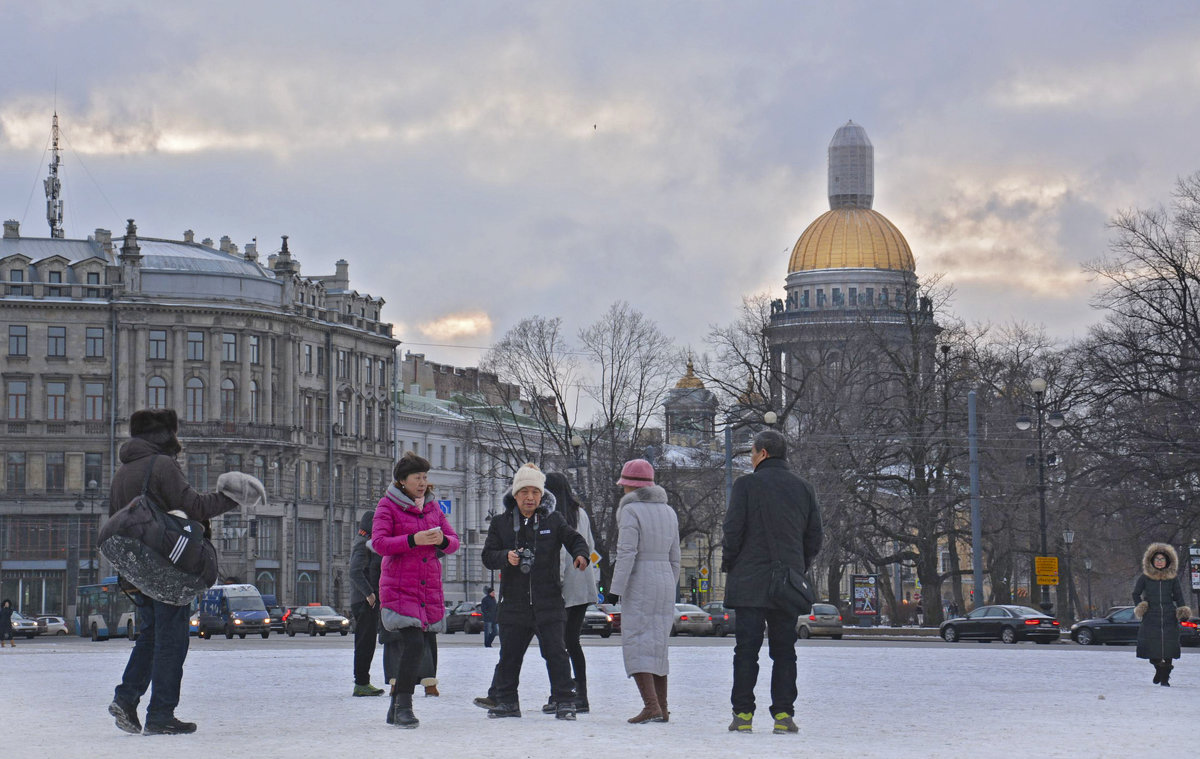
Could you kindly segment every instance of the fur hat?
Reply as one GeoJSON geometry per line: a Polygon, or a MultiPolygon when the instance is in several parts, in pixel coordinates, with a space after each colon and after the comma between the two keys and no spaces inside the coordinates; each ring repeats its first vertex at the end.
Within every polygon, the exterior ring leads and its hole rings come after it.
{"type": "Polygon", "coordinates": [[[432,468],[430,462],[411,451],[404,454],[402,458],[395,464],[393,472],[394,480],[398,483],[402,482],[409,475],[418,473],[427,472],[432,468]]]}
{"type": "Polygon", "coordinates": [[[1178,573],[1179,561],[1177,552],[1170,544],[1156,542],[1149,545],[1144,553],[1142,563],[1143,573],[1148,577],[1155,580],[1168,580],[1176,578],[1178,573]],[[1154,557],[1161,554],[1167,559],[1166,567],[1159,569],[1153,566],[1154,557]]]}
{"type": "Polygon", "coordinates": [[[527,463],[518,469],[514,476],[511,491],[514,496],[523,488],[531,486],[543,493],[545,492],[545,474],[535,465],[531,463],[527,463]]]}
{"type": "Polygon", "coordinates": [[[624,463],[620,478],[616,484],[629,487],[640,488],[654,485],[655,472],[653,466],[646,459],[635,459],[624,463]]]}
{"type": "Polygon", "coordinates": [[[174,409],[143,409],[134,412],[130,418],[130,436],[135,437],[143,437],[158,432],[166,432],[174,435],[178,430],[178,418],[174,409]]]}

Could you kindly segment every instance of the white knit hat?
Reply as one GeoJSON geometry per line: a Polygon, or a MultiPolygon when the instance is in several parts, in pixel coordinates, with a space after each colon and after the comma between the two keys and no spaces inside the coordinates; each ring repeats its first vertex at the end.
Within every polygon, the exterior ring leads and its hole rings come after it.
{"type": "Polygon", "coordinates": [[[544,493],[546,476],[535,464],[527,463],[519,468],[514,476],[511,490],[514,495],[520,491],[524,487],[532,486],[544,493]]]}

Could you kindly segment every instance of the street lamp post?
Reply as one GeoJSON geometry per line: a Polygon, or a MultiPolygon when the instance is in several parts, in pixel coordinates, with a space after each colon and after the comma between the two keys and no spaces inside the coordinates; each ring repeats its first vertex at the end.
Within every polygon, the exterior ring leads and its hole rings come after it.
{"type": "MultiPolygon", "coordinates": [[[[1063,415],[1057,410],[1046,414],[1044,399],[1048,381],[1041,377],[1036,377],[1029,383],[1035,398],[1037,448],[1038,487],[1040,522],[1040,556],[1048,555],[1045,470],[1046,460],[1044,449],[1044,423],[1056,429],[1062,427],[1065,421],[1063,415]]],[[[1044,612],[1049,613],[1053,607],[1050,597],[1048,585],[1042,584],[1041,589],[1041,607],[1044,612]]],[[[1016,421],[1017,429],[1024,431],[1029,430],[1034,424],[1028,416],[1022,415],[1016,421]]]]}
{"type": "Polygon", "coordinates": [[[581,499],[586,499],[586,485],[583,475],[583,470],[587,465],[583,452],[584,439],[576,432],[570,439],[574,460],[573,464],[575,471],[576,489],[581,499]]]}
{"type": "Polygon", "coordinates": [[[1068,612],[1069,618],[1075,619],[1075,611],[1073,601],[1073,582],[1071,558],[1071,548],[1075,535],[1072,530],[1066,529],[1063,533],[1063,540],[1066,547],[1066,569],[1068,612]]]}
{"type": "Polygon", "coordinates": [[[1091,582],[1093,563],[1091,558],[1085,558],[1084,563],[1087,579],[1087,591],[1088,617],[1091,617],[1095,615],[1092,598],[1091,586],[1091,582]]]}
{"type": "MultiPolygon", "coordinates": [[[[88,557],[89,571],[95,571],[96,575],[90,578],[92,582],[99,582],[99,562],[97,554],[98,544],[97,546],[98,530],[92,535],[91,546],[88,557]]],[[[86,485],[85,494],[89,502],[90,523],[94,526],[95,520],[95,509],[99,486],[96,480],[91,480],[86,485]]],[[[77,512],[82,512],[84,505],[82,499],[77,501],[74,505],[77,512]]],[[[82,529],[80,529],[80,544],[82,544],[82,529]]]]}

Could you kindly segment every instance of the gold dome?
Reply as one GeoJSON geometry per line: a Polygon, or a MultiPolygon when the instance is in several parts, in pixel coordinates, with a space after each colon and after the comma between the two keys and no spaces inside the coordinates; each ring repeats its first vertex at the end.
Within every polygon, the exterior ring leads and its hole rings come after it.
{"type": "Polygon", "coordinates": [[[842,207],[830,210],[813,221],[800,237],[793,249],[789,265],[789,272],[847,268],[856,268],[915,271],[915,263],[909,246],[902,234],[885,216],[871,209],[842,207]]]}
{"type": "Polygon", "coordinates": [[[704,382],[694,375],[694,368],[692,360],[689,358],[687,365],[686,375],[677,382],[676,388],[681,389],[704,389],[704,382]]]}

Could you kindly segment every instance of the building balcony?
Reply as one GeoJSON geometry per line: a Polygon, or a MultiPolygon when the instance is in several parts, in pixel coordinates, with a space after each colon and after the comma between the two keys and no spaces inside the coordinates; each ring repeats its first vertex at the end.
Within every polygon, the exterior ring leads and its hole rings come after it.
{"type": "Polygon", "coordinates": [[[180,422],[179,437],[185,438],[211,440],[216,439],[243,439],[291,442],[292,437],[289,428],[264,424],[218,421],[207,422],[180,422]]]}

